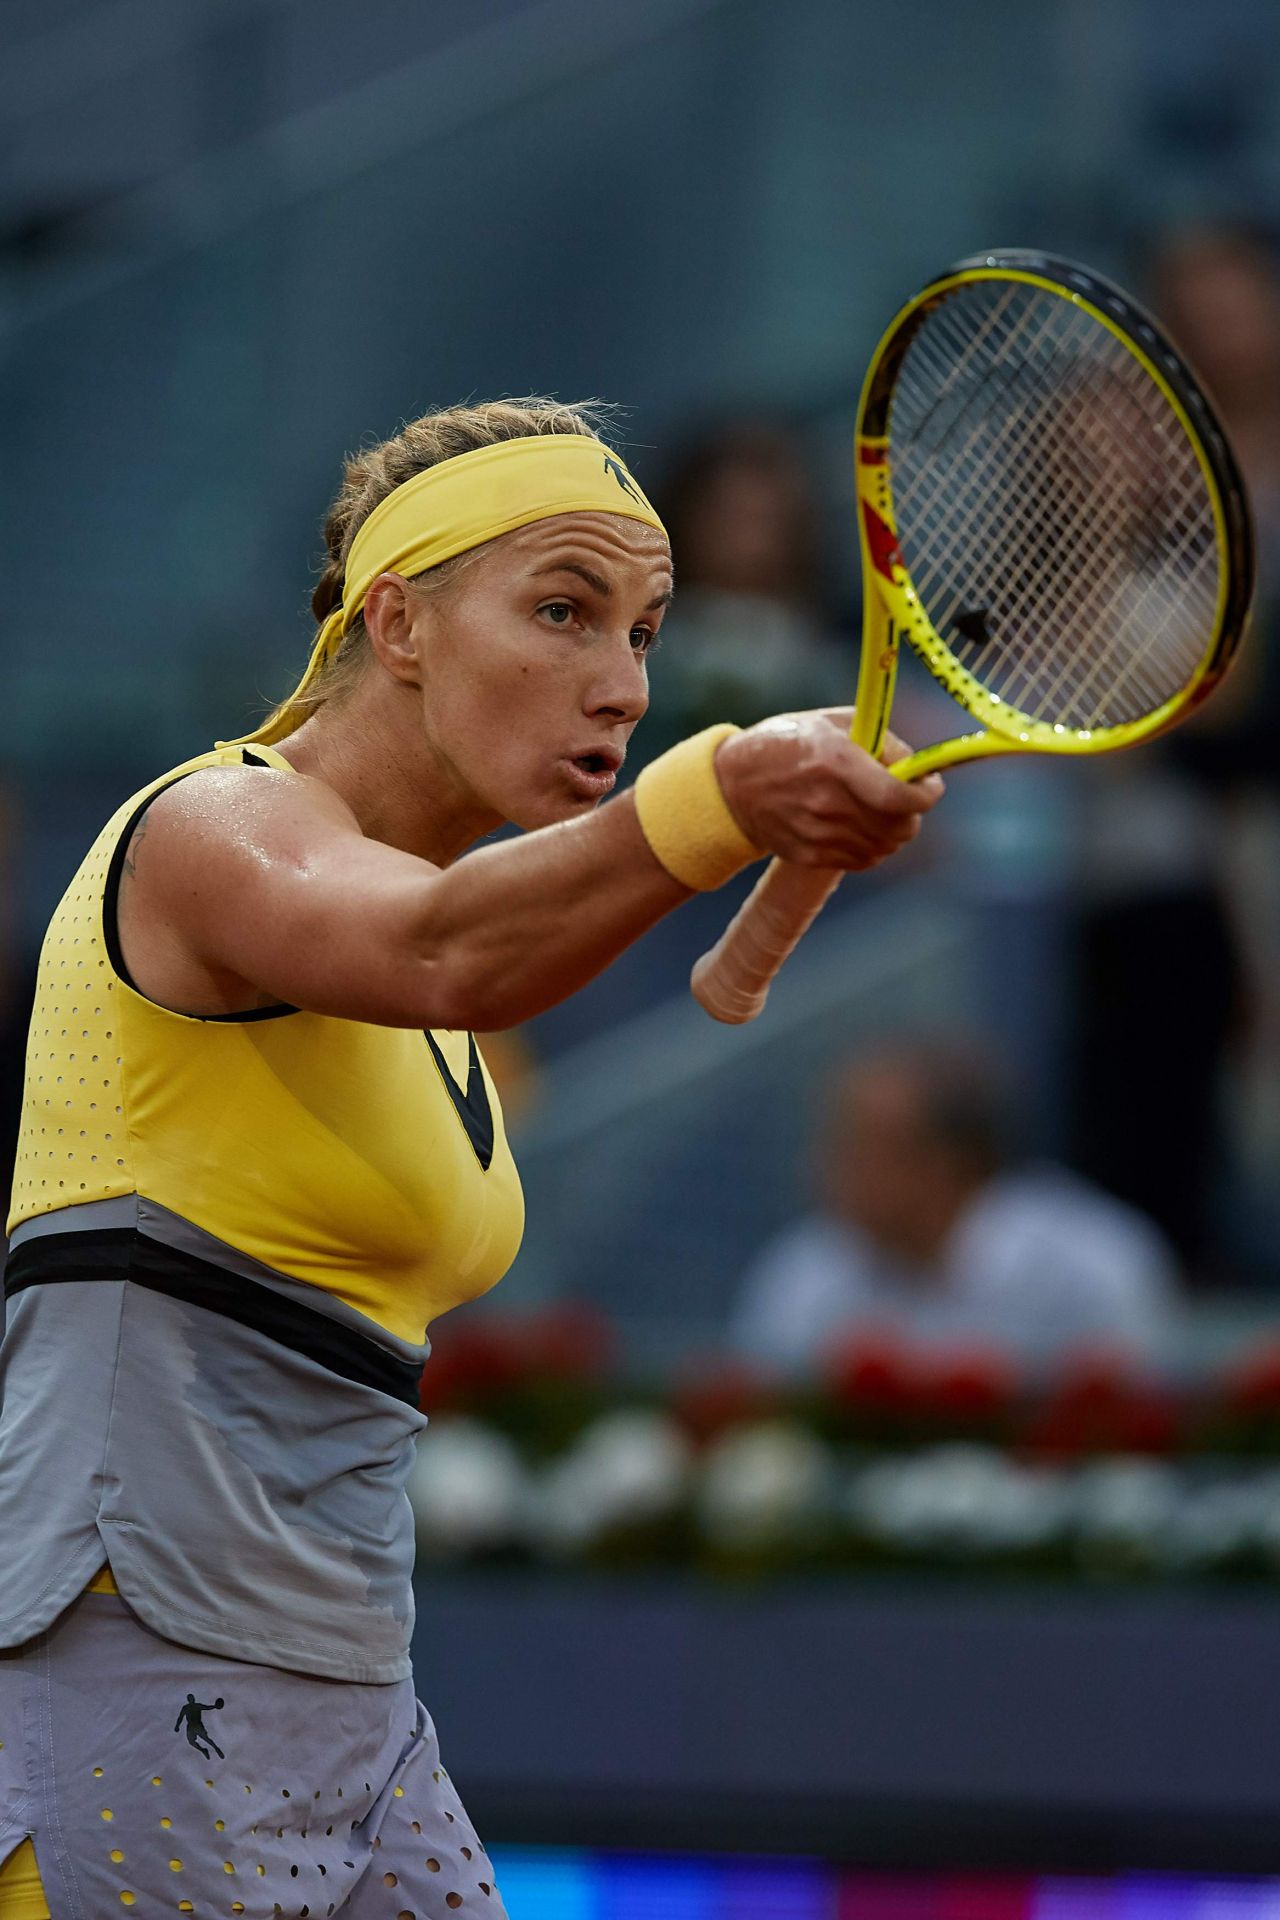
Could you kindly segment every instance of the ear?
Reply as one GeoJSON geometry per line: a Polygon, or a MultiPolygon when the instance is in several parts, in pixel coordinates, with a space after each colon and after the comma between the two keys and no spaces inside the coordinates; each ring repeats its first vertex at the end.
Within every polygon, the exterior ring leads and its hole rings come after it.
{"type": "Polygon", "coordinates": [[[376,577],[367,591],[363,607],[363,616],[372,649],[380,663],[394,679],[407,686],[418,687],[422,684],[418,650],[422,635],[423,599],[412,594],[407,581],[397,573],[387,572],[376,577]]]}

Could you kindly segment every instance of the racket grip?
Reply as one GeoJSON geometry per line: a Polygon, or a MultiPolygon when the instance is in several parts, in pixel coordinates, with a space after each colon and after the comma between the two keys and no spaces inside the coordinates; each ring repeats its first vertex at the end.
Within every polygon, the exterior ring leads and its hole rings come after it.
{"type": "Polygon", "coordinates": [[[753,1020],[765,1006],[772,980],[832,894],[842,875],[838,870],[798,866],[774,858],[715,946],[696,963],[691,974],[691,992],[709,1015],[724,1023],[739,1024],[753,1020]]]}

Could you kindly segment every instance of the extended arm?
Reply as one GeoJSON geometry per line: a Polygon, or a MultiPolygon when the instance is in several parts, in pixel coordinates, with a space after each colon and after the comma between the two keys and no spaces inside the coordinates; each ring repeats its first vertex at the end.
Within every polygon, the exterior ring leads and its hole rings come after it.
{"type": "MultiPolygon", "coordinates": [[[[157,799],[133,848],[120,902],[121,943],[139,988],[166,1004],[195,1012],[242,1009],[257,999],[284,1001],[322,1013],[392,1025],[495,1030],[518,1023],[574,993],[688,894],[651,853],[627,792],[590,815],[477,850],[444,871],[364,836],[345,803],[320,782],[270,770],[214,769],[183,781],[157,799]]],[[[744,831],[765,851],[845,868],[867,867],[912,836],[937,792],[905,787],[849,743],[834,720],[801,715],[790,725],[753,729],[724,743],[717,762],[722,788],[744,831]]]]}

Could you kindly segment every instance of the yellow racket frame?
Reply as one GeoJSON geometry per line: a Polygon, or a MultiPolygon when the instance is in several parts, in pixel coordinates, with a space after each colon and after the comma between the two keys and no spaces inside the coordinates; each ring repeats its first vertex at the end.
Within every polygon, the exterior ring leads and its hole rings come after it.
{"type": "Polygon", "coordinates": [[[863,635],[852,740],[879,756],[893,698],[901,639],[905,638],[942,686],[983,729],[931,745],[894,764],[893,773],[908,781],[961,762],[1013,753],[1096,754],[1134,746],[1173,725],[1207,697],[1230,665],[1246,627],[1252,592],[1252,544],[1244,495],[1224,440],[1216,462],[1180,394],[1131,329],[1142,328],[1184,383],[1190,377],[1151,323],[1117,290],[1063,261],[1061,278],[992,254],[978,264],[963,263],[927,287],[899,312],[879,343],[863,384],[855,429],[854,463],[864,598],[863,635]],[[1192,444],[1211,502],[1218,553],[1218,588],[1212,635],[1194,672],[1180,692],[1139,720],[1089,731],[1039,721],[988,691],[955,656],[930,623],[901,558],[893,507],[890,439],[880,430],[887,424],[894,380],[921,320],[958,288],[991,280],[1023,282],[1071,302],[1108,330],[1135,359],[1162,394],[1192,444]],[[1229,514],[1220,472],[1224,457],[1235,510],[1229,514]],[[1067,273],[1097,291],[1098,299],[1068,284],[1067,273]],[[1106,297],[1130,325],[1101,307],[1106,297]],[[872,525],[878,529],[875,551],[869,534],[872,525]],[[1242,564],[1246,589],[1241,605],[1242,564]]]}
{"type": "MultiPolygon", "coordinates": [[[[925,288],[901,310],[881,340],[862,387],[855,432],[855,480],[864,589],[863,641],[851,738],[879,758],[893,698],[901,641],[905,638],[938,681],[981,727],[911,754],[892,766],[894,775],[907,781],[958,763],[1012,753],[1095,754],[1134,746],[1175,724],[1205,699],[1225,674],[1247,627],[1254,585],[1254,544],[1247,497],[1229,445],[1193,375],[1154,323],[1124,293],[1084,267],[1040,253],[1005,249],[960,262],[925,288]],[[1179,692],[1137,721],[1088,731],[1040,721],[988,691],[943,642],[921,604],[902,558],[892,499],[891,412],[895,382],[912,340],[926,315],[956,290],[983,281],[1019,281],[1072,303],[1108,330],[1138,363],[1167,401],[1193,447],[1211,502],[1219,570],[1212,630],[1195,669],[1179,692]]],[[[838,883],[840,872],[789,865],[775,857],[717,944],[693,968],[691,988],[707,1013],[735,1024],[756,1018],[767,1000],[770,983],[838,883]]]]}

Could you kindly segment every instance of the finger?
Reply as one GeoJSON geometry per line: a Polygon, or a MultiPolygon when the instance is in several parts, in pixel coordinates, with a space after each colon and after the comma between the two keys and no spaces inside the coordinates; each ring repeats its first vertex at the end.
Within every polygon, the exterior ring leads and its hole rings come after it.
{"type": "MultiPolygon", "coordinates": [[[[887,732],[881,754],[882,765],[890,768],[903,760],[911,757],[915,750],[899,737],[887,732]]],[[[919,791],[931,793],[933,797],[932,804],[945,793],[945,782],[937,773],[915,778],[910,784],[919,791]]]]}
{"type": "Polygon", "coordinates": [[[917,837],[921,826],[921,815],[913,814],[873,823],[862,820],[819,819],[799,829],[795,837],[805,844],[815,846],[828,853],[885,855],[902,849],[917,837]]]}
{"type": "Polygon", "coordinates": [[[882,813],[896,815],[928,811],[942,795],[942,783],[935,775],[918,782],[905,782],[895,778],[880,762],[851,742],[844,742],[832,762],[833,771],[856,799],[882,813]]]}
{"type": "Polygon", "coordinates": [[[901,759],[908,757],[915,750],[892,731],[886,730],[880,756],[882,763],[887,766],[891,766],[901,759]]]}
{"type": "Polygon", "coordinates": [[[882,856],[886,849],[875,837],[846,823],[834,829],[829,822],[792,822],[767,836],[769,851],[792,863],[815,866],[825,865],[844,870],[859,870],[882,856]]]}
{"type": "Polygon", "coordinates": [[[817,849],[826,857],[882,857],[900,850],[916,838],[921,829],[921,817],[916,814],[869,822],[865,819],[835,819],[814,815],[793,829],[794,837],[804,845],[817,849]]]}
{"type": "MultiPolygon", "coordinates": [[[[899,737],[887,731],[880,756],[883,765],[890,768],[904,759],[911,757],[915,750],[899,737]]],[[[935,802],[945,791],[945,783],[937,773],[915,779],[911,784],[921,791],[933,792],[935,802]]]]}

